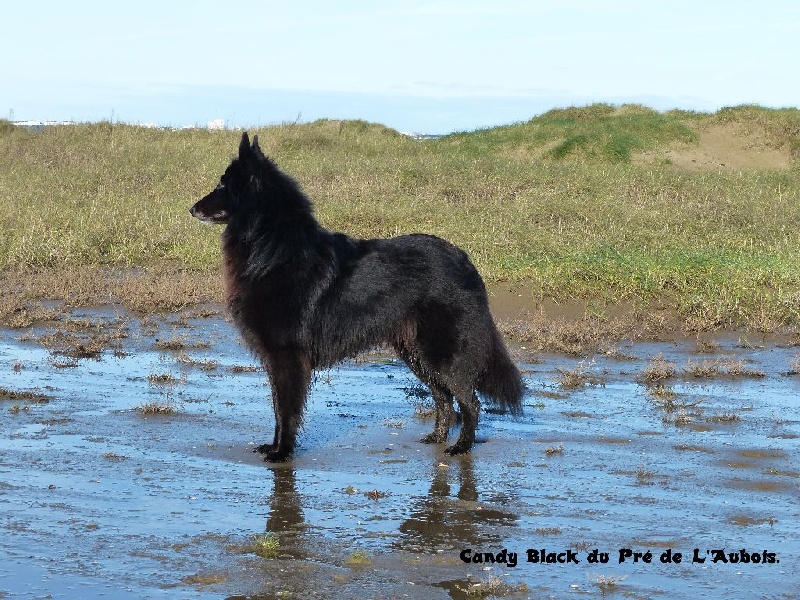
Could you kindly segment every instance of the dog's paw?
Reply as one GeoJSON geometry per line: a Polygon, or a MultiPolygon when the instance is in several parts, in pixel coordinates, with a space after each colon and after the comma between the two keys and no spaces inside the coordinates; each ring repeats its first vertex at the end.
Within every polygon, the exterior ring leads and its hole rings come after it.
{"type": "Polygon", "coordinates": [[[462,444],[458,442],[450,446],[445,449],[445,453],[450,456],[460,455],[469,453],[471,449],[471,445],[466,444],[462,444]]]}
{"type": "Polygon", "coordinates": [[[294,451],[291,449],[281,448],[273,443],[259,445],[260,446],[254,447],[253,452],[263,455],[264,461],[274,463],[287,461],[291,459],[294,451]]]}
{"type": "Polygon", "coordinates": [[[291,460],[293,453],[292,451],[288,451],[276,450],[274,449],[264,453],[264,461],[267,462],[274,463],[285,462],[291,460]]]}
{"type": "Polygon", "coordinates": [[[446,442],[446,434],[443,435],[437,432],[432,432],[432,433],[420,439],[420,443],[431,444],[438,444],[446,442]]]}

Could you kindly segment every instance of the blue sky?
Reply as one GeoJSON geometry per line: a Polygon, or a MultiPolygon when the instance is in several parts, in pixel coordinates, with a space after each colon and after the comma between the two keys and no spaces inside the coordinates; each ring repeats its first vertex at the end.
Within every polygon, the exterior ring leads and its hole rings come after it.
{"type": "Polygon", "coordinates": [[[800,51],[800,3],[795,0],[730,1],[678,0],[420,0],[416,1],[346,0],[225,1],[149,0],[121,3],[87,0],[50,2],[31,0],[4,2],[0,12],[0,117],[18,120],[114,120],[170,126],[199,125],[221,118],[230,126],[252,126],[326,118],[363,118],[405,131],[447,133],[521,121],[554,107],[603,102],[637,102],[659,109],[680,108],[709,111],[736,104],[753,103],[775,107],[800,105],[800,79],[797,74],[800,51]]]}

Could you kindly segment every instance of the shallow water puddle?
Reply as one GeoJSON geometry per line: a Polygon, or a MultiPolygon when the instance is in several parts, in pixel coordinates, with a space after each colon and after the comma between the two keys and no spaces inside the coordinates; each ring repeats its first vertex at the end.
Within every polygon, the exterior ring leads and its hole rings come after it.
{"type": "Polygon", "coordinates": [[[719,349],[765,376],[698,378],[688,368],[706,358],[693,355],[688,345],[642,344],[625,349],[630,361],[601,356],[584,361],[543,355],[524,367],[528,386],[524,418],[484,413],[473,455],[454,459],[418,441],[434,424],[415,413],[420,403],[417,382],[400,362],[378,355],[317,374],[312,391],[300,448],[293,462],[270,467],[250,450],[273,435],[269,388],[229,324],[215,317],[128,324],[128,336],[96,358],[63,360],[35,342],[40,331],[19,342],[20,331],[0,332],[0,388],[0,435],[0,598],[167,598],[269,598],[288,591],[299,597],[559,597],[622,594],[628,596],[759,597],[766,589],[798,598],[800,545],[800,378],[786,375],[797,349],[771,347],[747,351],[726,343],[719,349]],[[677,366],[677,374],[658,388],[641,383],[650,360],[660,354],[677,366]],[[586,379],[566,385],[564,375],[577,370],[586,379]],[[176,350],[158,350],[156,340],[173,339],[176,350]]]}

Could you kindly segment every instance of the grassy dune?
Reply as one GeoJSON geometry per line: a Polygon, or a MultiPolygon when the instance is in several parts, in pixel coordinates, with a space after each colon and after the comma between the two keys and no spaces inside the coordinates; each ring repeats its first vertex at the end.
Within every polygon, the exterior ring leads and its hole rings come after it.
{"type": "MultiPolygon", "coordinates": [[[[533,281],[535,295],[560,301],[583,299],[599,305],[623,302],[668,306],[708,327],[749,325],[766,328],[800,325],[800,197],[800,111],[743,106],[709,114],[678,112],[658,113],[642,106],[594,106],[554,110],[524,123],[448,136],[439,140],[415,141],[387,128],[358,121],[322,121],[255,130],[265,151],[298,180],[315,203],[318,217],[326,227],[366,238],[420,231],[440,235],[465,248],[488,281],[533,281]],[[749,142],[747,151],[785,155],[786,163],[774,168],[686,168],[675,158],[697,152],[705,132],[712,129],[749,142]]],[[[193,201],[213,187],[236,149],[240,133],[198,130],[168,131],[105,123],[52,127],[34,133],[0,123],[0,269],[5,287],[27,297],[53,296],[54,282],[35,289],[43,274],[83,273],[134,270],[171,274],[215,272],[219,264],[219,228],[201,226],[186,211],[193,201]]],[[[182,285],[171,293],[197,299],[206,298],[182,285]]]]}

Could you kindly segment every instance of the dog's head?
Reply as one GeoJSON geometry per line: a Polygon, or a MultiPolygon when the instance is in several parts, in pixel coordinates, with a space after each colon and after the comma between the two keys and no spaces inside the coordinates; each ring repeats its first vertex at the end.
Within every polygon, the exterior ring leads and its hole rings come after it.
{"type": "Polygon", "coordinates": [[[258,139],[255,135],[251,144],[247,133],[244,132],[241,139],[238,158],[234,159],[224,173],[215,189],[198,201],[190,208],[190,212],[193,216],[206,223],[219,224],[227,224],[240,207],[256,191],[248,188],[258,185],[257,179],[254,175],[265,163],[270,164],[258,145],[258,139]]]}

